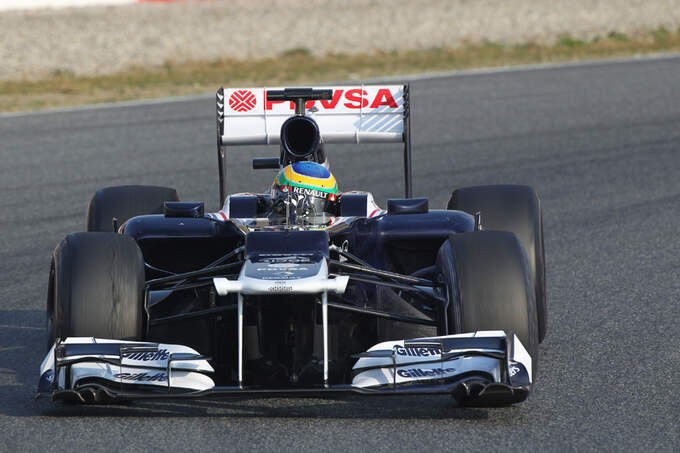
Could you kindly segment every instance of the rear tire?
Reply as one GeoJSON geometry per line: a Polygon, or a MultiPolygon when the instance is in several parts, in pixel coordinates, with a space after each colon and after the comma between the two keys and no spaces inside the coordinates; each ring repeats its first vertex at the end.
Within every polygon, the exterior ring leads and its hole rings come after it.
{"type": "Polygon", "coordinates": [[[526,255],[518,239],[513,233],[503,232],[481,231],[451,235],[440,248],[437,260],[437,270],[446,285],[449,303],[448,314],[449,333],[463,333],[484,330],[503,330],[508,334],[514,331],[531,356],[534,370],[537,370],[538,354],[538,334],[535,297],[526,255]]]}
{"type": "Polygon", "coordinates": [[[145,282],[143,259],[140,249],[132,237],[111,233],[75,233],[66,237],[55,249],[50,275],[47,304],[48,348],[59,338],[79,336],[126,340],[141,340],[143,336],[143,297],[145,282]]]}
{"type": "Polygon", "coordinates": [[[484,230],[509,231],[514,233],[519,239],[526,252],[529,261],[535,294],[538,322],[539,342],[542,342],[546,335],[548,319],[547,312],[544,244],[541,205],[540,199],[534,190],[528,186],[516,185],[489,185],[463,188],[454,191],[447,205],[447,209],[454,210],[459,210],[472,214],[479,212],[481,216],[481,223],[484,230]]]}
{"type": "Polygon", "coordinates": [[[87,217],[87,232],[113,232],[113,218],[117,219],[117,224],[121,225],[126,221],[135,216],[163,213],[163,206],[165,201],[179,201],[179,196],[175,189],[165,187],[137,185],[117,186],[101,189],[96,192],[89,203],[87,217]]]}

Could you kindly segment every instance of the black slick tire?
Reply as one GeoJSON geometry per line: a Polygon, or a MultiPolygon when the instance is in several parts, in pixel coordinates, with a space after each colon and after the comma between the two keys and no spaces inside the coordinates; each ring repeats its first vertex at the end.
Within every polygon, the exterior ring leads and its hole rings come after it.
{"type": "Polygon", "coordinates": [[[131,237],[113,233],[90,233],[71,233],[54,250],[48,290],[47,311],[47,340],[49,348],[57,338],[80,336],[127,340],[141,340],[143,336],[143,295],[145,284],[143,259],[140,249],[131,237]]]}
{"type": "Polygon", "coordinates": [[[464,333],[485,330],[503,330],[507,334],[514,332],[532,357],[533,369],[537,369],[538,336],[535,297],[526,255],[518,239],[512,232],[481,231],[451,235],[439,250],[437,261],[437,270],[447,288],[449,304],[448,311],[448,324],[450,333],[464,333]]]}
{"type": "Polygon", "coordinates": [[[163,205],[165,201],[179,201],[179,197],[175,189],[165,187],[136,185],[105,187],[96,192],[89,203],[87,215],[87,232],[113,232],[113,219],[116,219],[117,225],[121,225],[130,218],[141,215],[158,214],[163,213],[163,205]]]}
{"type": "Polygon", "coordinates": [[[534,285],[538,322],[539,342],[543,341],[547,332],[548,317],[547,313],[545,261],[541,204],[540,199],[535,191],[529,186],[517,185],[488,185],[462,188],[454,191],[447,205],[447,209],[454,210],[460,210],[471,214],[480,213],[482,229],[486,230],[507,231],[513,232],[519,239],[526,252],[534,285]]]}

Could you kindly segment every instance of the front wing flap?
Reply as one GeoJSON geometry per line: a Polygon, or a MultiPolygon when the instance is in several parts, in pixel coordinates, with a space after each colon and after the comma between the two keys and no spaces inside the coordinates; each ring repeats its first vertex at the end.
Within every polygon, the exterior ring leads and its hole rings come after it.
{"type": "Polygon", "coordinates": [[[383,342],[353,357],[358,359],[353,368],[351,385],[334,385],[309,388],[271,389],[243,386],[216,386],[208,375],[214,371],[207,358],[187,346],[88,338],[69,338],[55,343],[42,363],[37,397],[80,402],[91,402],[159,398],[179,398],[252,394],[316,394],[350,392],[372,395],[381,394],[451,394],[460,405],[477,406],[507,405],[523,401],[529,395],[532,371],[531,358],[517,337],[500,331],[482,331],[474,333],[383,342]]]}
{"type": "Polygon", "coordinates": [[[39,380],[37,397],[48,396],[54,399],[71,399],[80,400],[95,393],[92,389],[106,389],[111,395],[128,393],[132,388],[142,392],[183,393],[210,389],[214,387],[214,381],[205,374],[215,371],[208,362],[209,358],[188,347],[179,345],[100,339],[89,337],[75,337],[56,341],[41,364],[41,375],[39,380]]]}
{"type": "Polygon", "coordinates": [[[355,356],[359,359],[354,366],[352,386],[384,393],[396,392],[401,393],[451,393],[460,404],[503,405],[523,401],[528,396],[531,385],[532,367],[531,357],[515,334],[506,335],[503,331],[482,331],[473,333],[384,342],[374,346],[366,352],[355,356]]]}

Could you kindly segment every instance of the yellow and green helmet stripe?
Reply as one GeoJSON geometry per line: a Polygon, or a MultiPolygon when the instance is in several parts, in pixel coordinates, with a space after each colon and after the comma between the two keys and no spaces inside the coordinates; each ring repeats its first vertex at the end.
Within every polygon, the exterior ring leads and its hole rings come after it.
{"type": "Polygon", "coordinates": [[[302,162],[297,162],[287,166],[280,171],[275,181],[276,185],[283,186],[297,187],[311,189],[334,195],[327,197],[332,200],[338,197],[338,189],[336,181],[333,175],[323,166],[313,162],[304,161],[302,162]]]}

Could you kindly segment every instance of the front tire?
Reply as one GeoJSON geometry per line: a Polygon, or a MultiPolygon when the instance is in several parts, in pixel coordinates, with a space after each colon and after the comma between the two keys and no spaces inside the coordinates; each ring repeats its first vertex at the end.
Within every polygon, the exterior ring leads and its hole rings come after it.
{"type": "Polygon", "coordinates": [[[548,322],[546,294],[545,260],[541,202],[537,194],[530,186],[516,185],[489,185],[462,188],[454,191],[447,205],[447,209],[464,211],[470,214],[480,213],[483,230],[509,231],[517,236],[526,252],[533,281],[537,310],[539,339],[541,343],[546,335],[548,322]]]}
{"type": "Polygon", "coordinates": [[[437,259],[437,270],[446,287],[449,304],[447,316],[449,333],[464,333],[485,330],[503,330],[508,334],[514,331],[531,356],[535,371],[538,358],[538,333],[535,297],[527,257],[518,239],[512,232],[480,231],[452,235],[440,248],[437,259]]]}
{"type": "Polygon", "coordinates": [[[68,236],[57,246],[53,255],[49,284],[47,305],[48,349],[59,338],[80,336],[126,340],[141,340],[143,336],[143,297],[145,282],[143,259],[140,249],[131,237],[113,233],[76,233],[68,236]]]}

